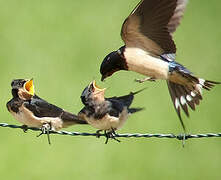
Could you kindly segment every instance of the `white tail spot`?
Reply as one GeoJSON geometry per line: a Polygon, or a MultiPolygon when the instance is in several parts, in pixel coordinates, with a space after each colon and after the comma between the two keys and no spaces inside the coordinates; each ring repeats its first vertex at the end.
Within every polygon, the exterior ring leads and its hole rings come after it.
{"type": "Polygon", "coordinates": [[[175,101],[175,106],[177,110],[179,106],[180,108],[180,103],[178,98],[176,98],[175,101]]]}
{"type": "Polygon", "coordinates": [[[191,96],[194,97],[197,95],[192,91],[191,92],[191,96]]]}
{"type": "Polygon", "coordinates": [[[203,86],[205,82],[205,80],[201,78],[197,79],[199,80],[199,84],[203,86]]]}
{"type": "Polygon", "coordinates": [[[197,83],[196,88],[199,92],[202,96],[202,89],[203,85],[202,84],[198,84],[197,83]]]}
{"type": "Polygon", "coordinates": [[[186,98],[189,102],[192,101],[193,98],[189,95],[187,95],[186,98]]]}
{"type": "Polygon", "coordinates": [[[183,95],[182,97],[181,95],[180,100],[181,104],[184,105],[186,104],[186,100],[183,95]]]}
{"type": "Polygon", "coordinates": [[[197,84],[198,88],[201,89],[202,89],[202,84],[197,84]]]}

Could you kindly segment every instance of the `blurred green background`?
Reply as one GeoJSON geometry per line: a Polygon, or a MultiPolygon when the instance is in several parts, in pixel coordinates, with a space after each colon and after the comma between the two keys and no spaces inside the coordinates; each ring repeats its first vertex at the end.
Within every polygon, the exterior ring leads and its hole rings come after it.
{"type": "MultiPolygon", "coordinates": [[[[109,1],[95,0],[76,1],[70,0],[40,0],[36,1],[24,0],[0,0],[0,9],[0,108],[1,122],[12,124],[19,124],[7,111],[5,104],[11,98],[10,89],[11,80],[17,78],[34,78],[36,93],[41,97],[69,111],[77,113],[82,107],[79,95],[89,82],[95,79],[100,87],[108,87],[106,96],[124,95],[132,91],[138,90],[144,87],[148,87],[146,91],[137,95],[133,104],[134,107],[145,107],[145,110],[130,117],[123,129],[118,133],[182,133],[182,129],[172,104],[165,82],[138,84],[134,82],[134,78],[142,78],[142,76],[132,72],[119,72],[115,74],[104,83],[100,82],[99,66],[104,57],[111,51],[115,50],[123,44],[119,35],[122,22],[138,2],[138,0],[113,0],[109,1]]],[[[122,139],[121,144],[111,140],[108,145],[104,145],[104,138],[98,139],[91,137],[75,137],[52,135],[52,146],[48,145],[46,136],[36,137],[38,133],[30,131],[26,134],[19,130],[0,128],[0,178],[9,180],[14,179],[32,180],[43,179],[65,180],[72,179],[103,179],[107,180],[120,179],[186,179],[190,180],[205,179],[220,179],[221,145],[221,138],[198,139],[188,140],[184,149],[180,142],[171,139],[122,139]]],[[[189,2],[183,21],[175,34],[178,49],[177,56],[177,61],[185,65],[198,76],[221,81],[221,49],[221,10],[221,1],[216,0],[210,1],[194,0],[189,2]]],[[[217,86],[210,93],[204,91],[204,99],[195,113],[191,113],[190,120],[183,116],[189,133],[221,132],[220,110],[221,104],[221,87],[217,86]]],[[[87,126],[74,126],[66,129],[70,131],[95,132],[94,128],[87,126]]]]}

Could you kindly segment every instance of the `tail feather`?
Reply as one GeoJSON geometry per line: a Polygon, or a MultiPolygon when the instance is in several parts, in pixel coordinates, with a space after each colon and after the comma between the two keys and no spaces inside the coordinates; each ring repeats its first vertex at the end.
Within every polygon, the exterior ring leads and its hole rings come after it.
{"type": "Polygon", "coordinates": [[[221,84],[221,82],[210,81],[208,80],[200,79],[199,77],[199,82],[202,86],[203,88],[209,91],[210,90],[216,85],[219,84],[221,84]]]}
{"type": "Polygon", "coordinates": [[[179,89],[177,87],[178,84],[172,83],[171,81],[167,81],[168,87],[173,103],[178,116],[181,124],[185,132],[186,129],[180,113],[180,102],[178,97],[179,97],[177,93],[177,90],[175,89],[179,89]]]}
{"type": "Polygon", "coordinates": [[[131,92],[130,94],[135,95],[147,89],[148,88],[145,88],[141,89],[135,92],[131,92]]]}
{"type": "Polygon", "coordinates": [[[65,126],[67,126],[77,124],[87,124],[87,123],[86,121],[82,119],[78,116],[74,114],[64,111],[61,116],[62,121],[63,119],[64,125],[65,126]]]}
{"type": "Polygon", "coordinates": [[[130,114],[134,113],[144,110],[144,108],[130,108],[129,111],[129,113],[132,113],[130,114]]]}
{"type": "Polygon", "coordinates": [[[187,105],[187,101],[185,97],[182,95],[186,93],[185,90],[186,89],[181,86],[177,86],[177,89],[175,89],[178,98],[179,96],[180,98],[180,103],[183,110],[188,117],[189,117],[188,106],[187,105]]]}
{"type": "Polygon", "coordinates": [[[181,107],[185,113],[188,118],[189,116],[188,106],[193,110],[195,110],[195,106],[200,104],[200,102],[203,98],[202,97],[202,89],[210,90],[217,84],[221,84],[220,82],[210,81],[195,77],[192,75],[185,73],[181,74],[191,83],[191,86],[184,85],[173,83],[175,82],[167,81],[168,87],[174,106],[180,120],[182,126],[185,131],[185,126],[182,119],[181,114],[181,107]]]}
{"type": "Polygon", "coordinates": [[[193,100],[191,99],[193,99],[189,94],[189,93],[188,89],[184,86],[183,85],[184,92],[185,90],[184,94],[187,94],[186,99],[188,101],[186,101],[189,106],[192,110],[195,110],[195,104],[193,100]]]}

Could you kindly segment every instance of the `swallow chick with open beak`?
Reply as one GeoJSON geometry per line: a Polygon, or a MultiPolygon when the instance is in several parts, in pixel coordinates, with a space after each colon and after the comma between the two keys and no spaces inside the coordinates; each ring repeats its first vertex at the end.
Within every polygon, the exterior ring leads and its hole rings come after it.
{"type": "MultiPolygon", "coordinates": [[[[56,131],[69,126],[77,124],[87,124],[87,122],[81,119],[77,116],[62,109],[42,99],[35,94],[33,80],[21,79],[17,79],[12,81],[11,85],[12,89],[12,95],[13,97],[7,104],[8,111],[14,116],[14,118],[27,127],[33,127],[42,128],[42,134],[46,134],[45,133],[49,134],[49,130],[53,130],[56,131]]],[[[50,144],[50,139],[48,143],[50,144]]]]}
{"type": "Polygon", "coordinates": [[[86,87],[82,93],[81,98],[83,104],[85,105],[83,109],[79,112],[78,116],[87,121],[87,123],[94,127],[95,128],[100,129],[96,132],[99,138],[99,132],[104,130],[106,136],[106,140],[105,144],[107,143],[109,138],[112,138],[118,141],[120,141],[115,138],[116,134],[115,131],[121,128],[125,123],[128,118],[129,114],[131,114],[139,111],[143,109],[144,108],[130,108],[130,104],[131,105],[134,98],[134,95],[140,92],[140,91],[134,92],[136,93],[131,93],[125,96],[117,97],[105,98],[104,94],[106,89],[102,89],[97,86],[95,82],[96,81],[93,81],[86,87]]]}
{"type": "Polygon", "coordinates": [[[182,17],[187,4],[187,0],[141,0],[139,3],[123,23],[121,31],[121,36],[125,44],[124,46],[106,56],[100,67],[100,71],[103,80],[119,70],[133,71],[148,77],[143,80],[136,80],[139,82],[160,80],[166,80],[168,87],[174,106],[184,130],[185,130],[185,127],[181,117],[180,110],[182,108],[186,115],[189,117],[188,106],[193,110],[195,110],[195,106],[199,104],[202,99],[202,89],[210,90],[215,85],[221,83],[203,79],[197,77],[182,65],[175,61],[176,57],[176,46],[173,38],[173,34],[180,23],[182,17]]]}

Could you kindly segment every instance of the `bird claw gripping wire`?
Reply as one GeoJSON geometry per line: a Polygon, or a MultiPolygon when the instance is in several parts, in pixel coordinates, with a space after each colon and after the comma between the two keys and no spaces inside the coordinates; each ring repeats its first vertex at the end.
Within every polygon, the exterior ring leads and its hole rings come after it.
{"type": "MultiPolygon", "coordinates": [[[[113,139],[117,141],[118,142],[122,142],[116,138],[117,135],[114,129],[110,129],[112,130],[107,132],[105,129],[104,131],[104,137],[105,135],[106,139],[105,144],[107,144],[109,140],[109,139],[113,139]]],[[[100,138],[100,136],[103,136],[103,134],[99,133],[102,131],[104,130],[102,130],[97,130],[96,133],[96,138],[100,138]]]]}
{"type": "Polygon", "coordinates": [[[101,134],[100,132],[103,130],[97,130],[96,133],[96,138],[100,138],[101,134]]]}
{"type": "Polygon", "coordinates": [[[108,132],[107,132],[105,129],[104,134],[106,138],[105,144],[107,144],[109,139],[111,138],[112,139],[118,142],[122,142],[116,138],[117,135],[114,129],[112,129],[112,130],[108,132]]]}
{"type": "Polygon", "coordinates": [[[22,125],[21,128],[25,134],[26,132],[27,134],[28,128],[28,126],[26,125],[22,125]]]}
{"type": "Polygon", "coordinates": [[[42,132],[36,137],[39,137],[44,134],[47,134],[48,142],[50,146],[51,143],[50,138],[49,133],[50,135],[51,125],[50,123],[46,123],[42,125],[41,130],[42,132]]]}

